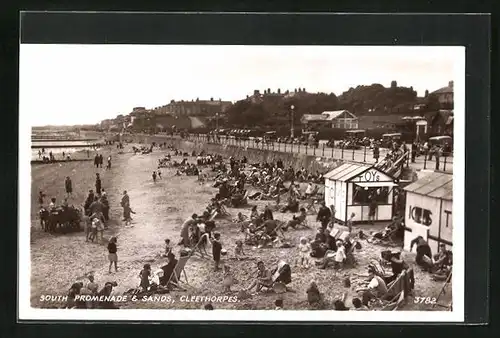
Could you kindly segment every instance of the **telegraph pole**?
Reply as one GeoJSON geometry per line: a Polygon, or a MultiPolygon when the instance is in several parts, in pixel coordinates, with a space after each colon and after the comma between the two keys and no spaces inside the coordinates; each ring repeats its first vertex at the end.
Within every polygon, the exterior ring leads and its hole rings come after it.
{"type": "Polygon", "coordinates": [[[292,140],[294,137],[294,107],[295,109],[294,105],[291,105],[291,127],[290,132],[292,140]]]}

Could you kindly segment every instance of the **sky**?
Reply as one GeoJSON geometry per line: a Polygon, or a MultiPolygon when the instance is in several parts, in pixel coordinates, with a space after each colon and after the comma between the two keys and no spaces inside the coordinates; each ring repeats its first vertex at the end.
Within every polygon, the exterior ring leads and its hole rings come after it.
{"type": "Polygon", "coordinates": [[[398,86],[413,87],[421,97],[427,88],[430,92],[448,85],[457,73],[457,54],[466,52],[462,47],[330,46],[287,46],[133,45],[30,45],[22,44],[20,48],[20,115],[30,121],[31,126],[90,124],[121,114],[131,113],[133,107],[141,106],[151,108],[167,104],[172,100],[210,99],[236,101],[252,94],[254,89],[262,90],[269,88],[274,92],[279,88],[283,91],[304,88],[309,92],[320,92],[340,94],[352,87],[377,83],[389,87],[392,80],[397,80],[398,86]]]}

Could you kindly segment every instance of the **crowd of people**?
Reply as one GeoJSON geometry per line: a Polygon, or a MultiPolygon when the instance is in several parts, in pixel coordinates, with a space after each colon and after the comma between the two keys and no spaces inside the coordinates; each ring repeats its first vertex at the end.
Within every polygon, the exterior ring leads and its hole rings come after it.
{"type": "MultiPolygon", "coordinates": [[[[198,210],[182,224],[179,243],[181,249],[176,256],[170,239],[165,239],[165,249],[162,255],[167,259],[165,265],[154,272],[150,264],[145,264],[139,274],[139,287],[133,292],[142,293],[155,293],[170,292],[171,282],[178,278],[174,272],[181,258],[193,255],[196,251],[207,257],[207,246],[211,246],[214,271],[222,271],[225,291],[229,291],[232,285],[237,283],[230,266],[225,263],[224,257],[228,255],[221,233],[217,231],[217,219],[231,216],[226,207],[240,208],[246,206],[249,199],[276,199],[276,207],[267,204],[260,213],[256,204],[252,207],[249,216],[240,211],[233,221],[241,230],[242,237],[231,251],[236,259],[247,259],[253,255],[245,254],[244,245],[253,245],[259,248],[267,246],[297,249],[295,267],[302,269],[318,268],[326,269],[332,264],[334,271],[342,271],[355,264],[354,251],[362,249],[363,232],[355,234],[353,230],[352,215],[345,225],[345,229],[339,229],[335,216],[336,209],[321,202],[315,219],[318,225],[313,241],[303,235],[297,243],[289,243],[283,234],[303,226],[310,229],[307,219],[307,208],[300,205],[311,199],[323,200],[315,187],[323,174],[318,172],[312,175],[302,168],[296,172],[292,167],[285,169],[283,162],[249,164],[246,156],[239,159],[230,157],[227,164],[220,155],[193,152],[189,154],[173,147],[162,144],[162,149],[168,149],[173,155],[168,154],[158,162],[158,169],[153,172],[153,182],[161,178],[160,165],[172,162],[172,156],[183,156],[175,174],[197,175],[201,179],[201,170],[209,166],[215,177],[213,187],[219,189],[205,209],[198,210]],[[294,213],[289,220],[281,221],[274,218],[275,211],[283,213],[290,212],[294,213]],[[250,196],[245,188],[248,184],[259,191],[250,196]],[[307,182],[307,189],[302,193],[298,182],[307,182]],[[188,156],[195,158],[196,163],[189,163],[188,156]],[[281,206],[281,199],[287,201],[281,206]]],[[[363,287],[356,290],[360,296],[352,298],[352,310],[365,310],[373,307],[374,300],[385,299],[389,284],[395,280],[401,272],[411,270],[410,266],[401,259],[400,253],[382,252],[381,258],[392,266],[393,274],[389,276],[382,275],[373,265],[368,267],[368,279],[363,287]]],[[[109,203],[98,172],[95,181],[95,190],[90,190],[84,205],[84,212],[90,226],[86,228],[86,241],[102,241],[109,217],[109,203]]],[[[253,290],[272,289],[279,285],[285,289],[291,281],[292,271],[290,263],[281,261],[273,269],[269,269],[263,261],[258,260],[257,265],[258,274],[247,287],[241,289],[248,294],[253,290]]],[[[432,256],[422,241],[417,241],[417,264],[433,272],[451,268],[450,252],[441,247],[438,255],[432,256]]],[[[91,280],[85,287],[82,282],[73,284],[69,292],[72,296],[85,292],[93,294],[110,293],[116,282],[107,283],[100,292],[91,280]]],[[[108,244],[109,272],[118,270],[117,237],[112,237],[108,244]]],[[[319,289],[317,283],[313,281],[307,290],[307,298],[312,307],[324,303],[324,298],[319,289]]],[[[125,224],[130,224],[132,211],[128,194],[124,190],[121,202],[125,224]]],[[[72,302],[73,307],[109,307],[115,306],[107,303],[85,304],[72,302]]],[[[336,310],[348,310],[345,297],[336,300],[333,305],[336,310]]],[[[69,176],[65,182],[67,198],[72,196],[72,185],[69,176]]],[[[404,145],[393,149],[391,157],[405,152],[404,145]]],[[[282,309],[284,305],[281,299],[275,303],[277,309],[282,309]]]]}

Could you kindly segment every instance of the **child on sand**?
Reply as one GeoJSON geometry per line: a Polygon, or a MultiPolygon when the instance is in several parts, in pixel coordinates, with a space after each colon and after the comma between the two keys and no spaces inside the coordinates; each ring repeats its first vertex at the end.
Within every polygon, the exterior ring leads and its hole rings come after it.
{"type": "Polygon", "coordinates": [[[150,264],[145,264],[139,275],[140,279],[141,279],[140,286],[143,290],[143,291],[147,291],[150,285],[149,278],[151,275],[151,268],[150,264]]]}
{"type": "Polygon", "coordinates": [[[108,258],[110,263],[109,266],[109,273],[111,273],[111,270],[113,263],[115,268],[115,272],[117,272],[117,259],[118,261],[117,254],[117,247],[116,242],[117,244],[117,239],[116,237],[112,237],[109,242],[108,245],[108,258]]]}
{"type": "Polygon", "coordinates": [[[243,243],[241,240],[237,240],[236,242],[235,253],[235,258],[238,260],[243,259],[243,255],[244,257],[245,255],[243,248],[243,243]]]}
{"type": "Polygon", "coordinates": [[[227,292],[231,292],[231,286],[238,283],[238,282],[233,275],[231,271],[229,266],[225,265],[224,266],[224,275],[223,280],[224,292],[229,293],[227,292]]]}
{"type": "Polygon", "coordinates": [[[309,268],[310,264],[310,260],[311,246],[307,239],[305,237],[301,237],[300,240],[300,244],[298,245],[299,253],[299,265],[307,269],[309,268]]]}
{"type": "Polygon", "coordinates": [[[221,257],[222,245],[220,241],[220,233],[216,232],[215,231],[214,236],[215,237],[211,240],[212,242],[212,249],[215,266],[214,270],[217,271],[220,269],[219,266],[221,257]]]}
{"type": "Polygon", "coordinates": [[[163,256],[165,257],[169,257],[167,256],[172,252],[172,248],[170,243],[170,239],[166,238],[164,242],[165,242],[165,252],[163,256]]]}
{"type": "Polygon", "coordinates": [[[161,180],[162,178],[161,174],[162,176],[162,174],[160,170],[158,170],[157,173],[159,179],[161,180]]]}

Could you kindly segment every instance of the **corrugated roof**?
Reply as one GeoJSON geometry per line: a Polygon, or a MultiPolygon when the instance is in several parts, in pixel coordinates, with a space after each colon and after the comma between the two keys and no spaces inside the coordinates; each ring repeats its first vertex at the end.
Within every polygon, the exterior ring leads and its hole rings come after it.
{"type": "Polygon", "coordinates": [[[321,114],[328,117],[325,118],[330,121],[338,117],[344,113],[344,112],[353,117],[351,118],[356,118],[356,116],[348,111],[349,110],[340,110],[336,111],[325,111],[321,114]]]}
{"type": "Polygon", "coordinates": [[[352,163],[345,163],[340,166],[327,173],[324,177],[333,180],[346,181],[370,168],[370,166],[368,166],[352,163]]]}
{"type": "Polygon", "coordinates": [[[451,174],[433,172],[428,174],[420,179],[405,187],[404,190],[414,193],[435,198],[453,201],[453,175],[451,174]]]}

